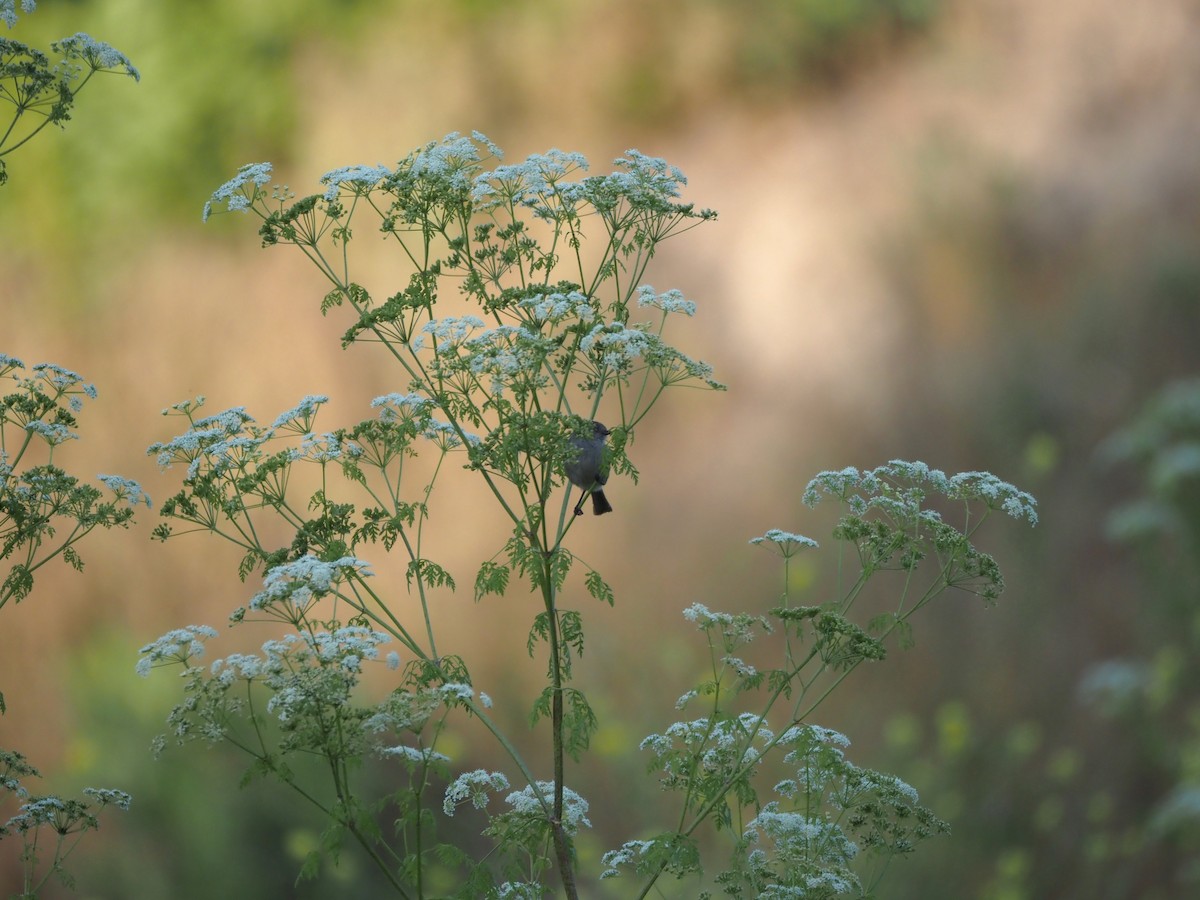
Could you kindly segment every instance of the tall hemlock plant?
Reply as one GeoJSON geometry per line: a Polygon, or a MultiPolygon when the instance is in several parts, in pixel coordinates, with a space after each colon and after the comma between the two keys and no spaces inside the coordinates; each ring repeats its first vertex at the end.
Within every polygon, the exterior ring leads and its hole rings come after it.
{"type": "MultiPolygon", "coordinates": [[[[500,150],[478,133],[429,143],[394,166],[353,166],[328,172],[321,192],[300,198],[272,184],[270,164],[248,165],[216,192],[203,213],[244,210],[260,218],[263,245],[293,245],[309,258],[329,284],[321,312],[347,306],[353,315],[341,342],[378,344],[402,372],[406,390],[374,398],[371,415],[351,427],[322,432],[315,422],[327,396],[311,395],[263,425],[241,407],[205,415],[200,397],[167,409],[187,422],[182,434],[149,448],[163,466],[180,466],[184,486],[165,503],[158,538],[201,529],[227,538],[244,553],[239,574],[263,583],[230,621],[274,620],[282,629],[257,652],[198,663],[213,628],[188,625],[145,646],[138,670],[180,663],[186,696],[170,717],[171,738],[232,742],[253,757],[250,773],[278,778],[328,815],[329,830],[301,873],[310,874],[347,839],[358,843],[402,897],[444,896],[450,871],[456,897],[542,897],[556,890],[578,898],[583,880],[574,837],[590,823],[588,802],[566,784],[571,764],[582,763],[598,719],[572,674],[585,640],[579,593],[616,607],[610,585],[570,549],[576,519],[563,473],[600,419],[611,431],[603,462],[614,478],[638,477],[628,452],[636,431],[669,386],[721,389],[710,368],[667,342],[668,325],[696,308],[676,290],[660,292],[644,280],[659,243],[716,216],[679,199],[684,175],[664,161],[630,150],[608,175],[588,176],[581,155],[554,151],[505,166],[500,150]],[[456,576],[426,554],[426,529],[455,526],[434,504],[435,486],[461,467],[483,482],[510,525],[473,577],[479,601],[524,582],[540,597],[524,645],[546,660],[546,686],[531,702],[532,720],[544,724],[553,771],[537,773],[489,714],[490,701],[463,659],[436,632],[431,609],[456,576]],[[455,712],[476,718],[504,751],[506,771],[459,771],[437,744],[455,712]],[[355,278],[363,238],[388,241],[408,267],[407,283],[380,293],[355,278]],[[437,838],[438,822],[467,803],[489,812],[484,832],[495,848],[479,860],[437,838]],[[355,776],[369,752],[395,761],[403,785],[388,798],[363,796],[355,776]],[[357,689],[367,666],[396,670],[393,690],[378,703],[357,689]],[[404,580],[395,586],[375,574],[385,554],[401,557],[404,580]],[[309,783],[293,764],[306,755],[322,759],[325,784],[309,783]],[[494,794],[505,795],[501,811],[489,809],[494,794]]],[[[757,613],[719,613],[695,603],[684,612],[710,643],[713,674],[678,702],[705,710],[642,743],[664,789],[679,792],[679,818],[669,829],[606,854],[602,877],[622,875],[620,896],[646,896],[703,870],[698,832],[707,823],[729,836],[732,856],[715,881],[731,897],[860,896],[871,887],[856,868],[864,857],[891,858],[945,827],[901,780],[854,766],[844,756],[845,737],[811,723],[813,709],[862,661],[882,659],[888,634],[908,635],[911,614],[951,587],[994,599],[1003,584],[993,560],[972,546],[970,537],[992,508],[1035,521],[1033,498],[983,472],[950,477],[917,463],[895,462],[875,470],[821,473],[808,487],[808,503],[830,495],[847,506],[834,537],[852,549],[862,573],[826,604],[802,607],[789,599],[757,613]],[[848,617],[867,580],[890,569],[904,573],[894,611],[861,628],[848,617]],[[964,525],[951,525],[924,500],[941,494],[965,510],[964,525]],[[752,662],[742,646],[758,633],[760,648],[776,653],[771,663],[752,662]],[[781,765],[789,772],[767,797],[759,783],[781,765]]],[[[755,540],[789,559],[816,542],[779,530],[755,540]]]]}

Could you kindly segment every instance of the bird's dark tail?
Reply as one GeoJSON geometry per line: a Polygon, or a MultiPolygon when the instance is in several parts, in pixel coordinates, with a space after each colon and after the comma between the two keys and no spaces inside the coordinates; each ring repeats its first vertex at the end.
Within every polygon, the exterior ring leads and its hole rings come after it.
{"type": "Polygon", "coordinates": [[[607,513],[612,512],[613,508],[608,501],[602,489],[596,488],[591,495],[594,515],[601,515],[607,513]]]}

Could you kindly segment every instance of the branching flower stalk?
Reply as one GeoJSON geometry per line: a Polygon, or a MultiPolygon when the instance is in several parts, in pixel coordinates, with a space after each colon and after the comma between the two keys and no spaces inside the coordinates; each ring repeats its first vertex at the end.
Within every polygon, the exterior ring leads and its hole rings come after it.
{"type": "Polygon", "coordinates": [[[106,501],[101,489],[82,483],[55,463],[59,446],[79,438],[76,417],[86,400],[96,398],[96,388],[77,373],[51,363],[33,365],[30,375],[24,374],[25,363],[0,352],[0,560],[15,559],[0,585],[0,609],[10,600],[20,603],[33,590],[35,572],[58,556],[78,571],[84,564],[74,546],[95,528],[128,527],[137,507],[151,501],[136,482],[119,476],[101,474],[97,479],[113,496],[106,501]]]}
{"type": "MultiPolygon", "coordinates": [[[[331,284],[321,312],[344,306],[353,314],[342,345],[363,341],[380,345],[404,370],[409,392],[376,399],[377,417],[317,438],[312,421],[325,397],[309,397],[264,429],[241,408],[199,418],[200,399],[169,410],[188,419],[188,432],[151,448],[163,465],[187,465],[183,490],[163,506],[164,515],[231,540],[245,552],[241,575],[262,571],[265,588],[232,618],[266,615],[311,638],[362,626],[397,640],[411,658],[404,681],[406,696],[450,689],[439,701],[481,719],[513,760],[528,785],[514,812],[496,817],[496,833],[527,854],[530,865],[501,892],[533,890],[530,880],[541,868],[533,843],[515,839],[510,823],[549,840],[566,896],[578,896],[572,835],[584,819],[566,784],[566,760],[586,749],[597,721],[583,694],[570,686],[573,659],[584,650],[581,614],[561,604],[568,574],[578,560],[564,543],[576,521],[565,490],[556,517],[549,510],[580,436],[602,415],[612,427],[605,468],[637,479],[626,451],[637,427],[667,387],[686,383],[720,390],[709,368],[664,342],[666,319],[696,311],[677,291],[658,293],[642,280],[659,243],[715,215],[678,200],[684,177],[666,162],[629,150],[611,175],[574,178],[588,166],[580,155],[553,151],[516,165],[499,165],[500,150],[478,133],[469,138],[453,135],[408,154],[396,167],[352,166],[323,175],[324,192],[298,199],[285,187],[270,187],[270,165],[248,165],[216,192],[204,211],[248,211],[260,217],[263,244],[297,246],[331,284]],[[449,452],[463,453],[511,522],[512,535],[475,576],[476,599],[505,592],[513,574],[526,580],[542,599],[527,642],[530,652],[545,645],[548,683],[531,713],[551,724],[553,782],[538,781],[484,711],[462,660],[437,649],[431,612],[434,590],[456,587],[450,574],[422,554],[423,531],[435,482],[449,452]],[[407,286],[380,301],[354,277],[352,247],[364,215],[410,266],[407,286]],[[358,548],[369,542],[404,551],[407,587],[421,607],[424,635],[410,628],[389,592],[375,590],[358,548]],[[418,496],[402,486],[402,465],[421,443],[438,451],[433,473],[418,496]],[[321,476],[305,510],[288,498],[293,464],[318,463],[321,476]],[[366,493],[366,507],[346,502],[327,477],[331,466],[366,493]],[[289,546],[265,546],[264,514],[295,533],[289,546]],[[474,312],[444,314],[449,286],[474,312]],[[540,809],[541,825],[527,819],[531,809],[540,809]]],[[[146,647],[142,668],[185,660],[169,642],[146,647]]],[[[583,581],[589,595],[611,605],[613,592],[590,568],[583,581]]],[[[225,729],[211,709],[201,729],[219,740],[225,729]]],[[[198,725],[184,709],[182,739],[191,737],[198,725]]],[[[403,864],[420,884],[421,855],[403,864]]],[[[343,701],[328,728],[348,712],[343,701]]],[[[163,540],[173,533],[166,523],[156,533],[163,540]]],[[[418,736],[427,718],[410,723],[418,736]]]]}
{"type": "MultiPolygon", "coordinates": [[[[6,125],[0,117],[0,186],[8,180],[5,157],[23,146],[50,125],[62,127],[69,121],[76,97],[96,74],[117,74],[140,80],[140,73],[124,54],[110,45],[81,32],[52,43],[51,50],[57,61],[41,51],[9,38],[0,37],[0,101],[12,107],[12,113],[6,125]]],[[[17,20],[10,2],[7,9],[0,3],[0,20],[12,28],[17,20]]],[[[35,5],[29,0],[23,0],[23,10],[30,13],[35,5]]]]}
{"type": "MultiPolygon", "coordinates": [[[[712,712],[703,719],[677,724],[643,742],[661,773],[664,788],[682,792],[677,828],[649,842],[632,842],[606,856],[609,878],[625,865],[647,876],[638,897],[648,896],[664,873],[679,875],[700,870],[692,836],[706,820],[743,838],[735,841],[733,866],[717,879],[732,896],[757,896],[771,884],[801,888],[804,896],[858,895],[862,882],[850,865],[859,849],[844,831],[872,821],[865,845],[886,859],[912,850],[915,841],[947,829],[944,823],[915,805],[916,793],[896,779],[850,766],[838,750],[816,766],[810,759],[801,782],[785,781],[784,798],[763,803],[752,783],[772,751],[817,736],[817,744],[849,744],[839,735],[835,740],[807,723],[823,701],[861,662],[884,659],[887,638],[899,632],[902,646],[911,643],[911,616],[952,587],[994,602],[1004,586],[994,559],[973,547],[971,537],[994,509],[1036,525],[1034,498],[987,473],[965,473],[951,477],[922,465],[898,460],[870,471],[823,472],[810,482],[804,498],[811,505],[831,495],[848,510],[834,530],[835,539],[854,546],[861,574],[835,601],[820,607],[797,607],[790,604],[787,572],[796,553],[818,549],[815,540],[775,528],[750,542],[773,550],[784,559],[785,585],[781,603],[765,616],[714,612],[696,603],[684,612],[708,637],[713,677],[680,699],[680,709],[700,696],[708,697],[712,712]],[[747,856],[745,810],[753,815],[758,828],[779,829],[792,819],[780,818],[783,800],[797,804],[792,825],[826,828],[838,851],[831,858],[809,849],[775,867],[757,850],[747,856]],[[877,616],[864,632],[846,618],[868,581],[892,570],[903,578],[895,611],[877,616]],[[870,803],[850,816],[845,798],[813,791],[832,774],[882,792],[900,819],[862,818],[870,803]],[[782,659],[776,667],[763,671],[733,654],[758,636],[770,634],[782,629],[782,659]],[[962,528],[949,524],[926,502],[928,495],[940,496],[964,505],[962,528]],[[789,728],[774,734],[766,722],[784,700],[789,700],[789,728]],[[907,602],[927,556],[937,561],[917,601],[907,602]],[[754,712],[736,713],[736,699],[762,692],[754,712]],[[913,832],[899,824],[908,818],[917,825],[913,832]]],[[[792,748],[783,760],[799,758],[792,748]]]]}

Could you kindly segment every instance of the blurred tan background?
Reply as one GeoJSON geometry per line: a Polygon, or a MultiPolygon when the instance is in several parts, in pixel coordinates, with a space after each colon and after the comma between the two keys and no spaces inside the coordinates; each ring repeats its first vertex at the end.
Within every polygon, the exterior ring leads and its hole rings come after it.
{"type": "MultiPolygon", "coordinates": [[[[578,675],[604,721],[593,762],[577,775],[597,827],[580,848],[592,857],[652,824],[658,795],[633,745],[673,719],[673,700],[703,674],[703,647],[678,612],[696,600],[718,609],[769,608],[780,593],[780,567],[745,541],[775,526],[828,540],[829,511],[801,506],[803,487],[817,470],[915,457],[948,471],[987,469],[1038,496],[1044,521],[1035,531],[998,520],[983,541],[998,557],[1010,587],[994,610],[956,596],[917,619],[917,647],[855,677],[819,719],[854,739],[851,758],[907,778],[955,831],[892,869],[879,897],[1183,897],[1200,874],[1187,868],[1196,828],[1154,837],[1146,825],[1172,786],[1197,777],[1194,582],[1144,567],[1104,536],[1104,517],[1138,489],[1135,471],[1101,467],[1095,449],[1167,382],[1196,373],[1200,330],[1200,8],[1191,0],[1130,4],[1106,0],[865,0],[398,2],[87,0],[43,6],[8,35],[36,46],[81,29],[122,49],[141,70],[142,82],[98,77],[83,93],[66,132],[44,135],[8,159],[10,182],[0,193],[0,352],[77,369],[100,389],[62,463],[79,476],[111,471],[139,479],[157,504],[175,491],[179,473],[159,473],[143,448],[179,432],[159,410],[201,393],[213,411],[240,404],[266,423],[307,393],[331,394],[324,429],[364,418],[371,397],[407,386],[380,353],[338,347],[344,321],[317,310],[326,287],[298,251],[259,249],[254,219],[226,215],[201,225],[204,200],[243,163],[272,160],[278,180],[306,194],[329,168],[394,161],[450,131],[482,130],[515,161],[552,147],[583,152],[600,173],[627,147],[665,158],[690,176],[686,198],[721,218],[664,245],[647,278],[657,289],[680,288],[700,312],[671,335],[680,348],[713,364],[729,393],[675,392],[639,430],[632,453],[643,480],[612,485],[613,516],[579,523],[573,548],[615,586],[616,609],[582,602],[591,639],[578,675]],[[1078,685],[1093,664],[1112,657],[1158,660],[1167,645],[1180,657],[1151,750],[1145,733],[1108,724],[1078,701],[1078,685]],[[1158,598],[1183,590],[1167,614],[1158,598]]],[[[81,547],[86,573],[47,572],[28,601],[0,613],[0,683],[9,701],[0,746],[20,747],[45,771],[48,791],[86,784],[121,787],[136,795],[130,814],[108,817],[77,860],[80,897],[361,896],[369,876],[353,858],[315,885],[293,886],[298,853],[315,835],[313,820],[263,786],[232,794],[238,760],[189,748],[154,763],[146,749],[175,698],[172,677],[134,678],[137,648],[173,626],[222,622],[257,586],[236,581],[236,558],[210,537],[150,543],[155,510],[128,533],[95,535],[81,547]]],[[[465,475],[438,495],[431,553],[463,586],[439,611],[447,637],[530,749],[539,743],[521,724],[542,665],[523,656],[532,600],[519,588],[476,607],[468,590],[477,564],[502,546],[504,530],[465,475]]],[[[792,586],[816,604],[831,565],[814,556],[792,586]]],[[[368,264],[379,283],[407,278],[400,260],[378,254],[368,264]]],[[[484,748],[462,747],[464,765],[485,764],[484,748]]]]}

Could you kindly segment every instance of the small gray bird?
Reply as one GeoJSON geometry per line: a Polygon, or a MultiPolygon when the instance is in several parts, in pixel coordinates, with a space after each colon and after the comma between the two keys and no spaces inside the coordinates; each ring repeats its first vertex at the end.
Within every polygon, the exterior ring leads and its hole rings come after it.
{"type": "Polygon", "coordinates": [[[564,465],[564,472],[571,483],[584,491],[574,509],[575,516],[582,515],[582,505],[590,490],[594,515],[601,515],[612,511],[612,507],[607,500],[603,490],[608,478],[608,470],[603,460],[605,442],[611,431],[599,422],[591,422],[595,433],[591,439],[575,436],[570,439],[570,444],[578,451],[574,458],[564,465]]]}

